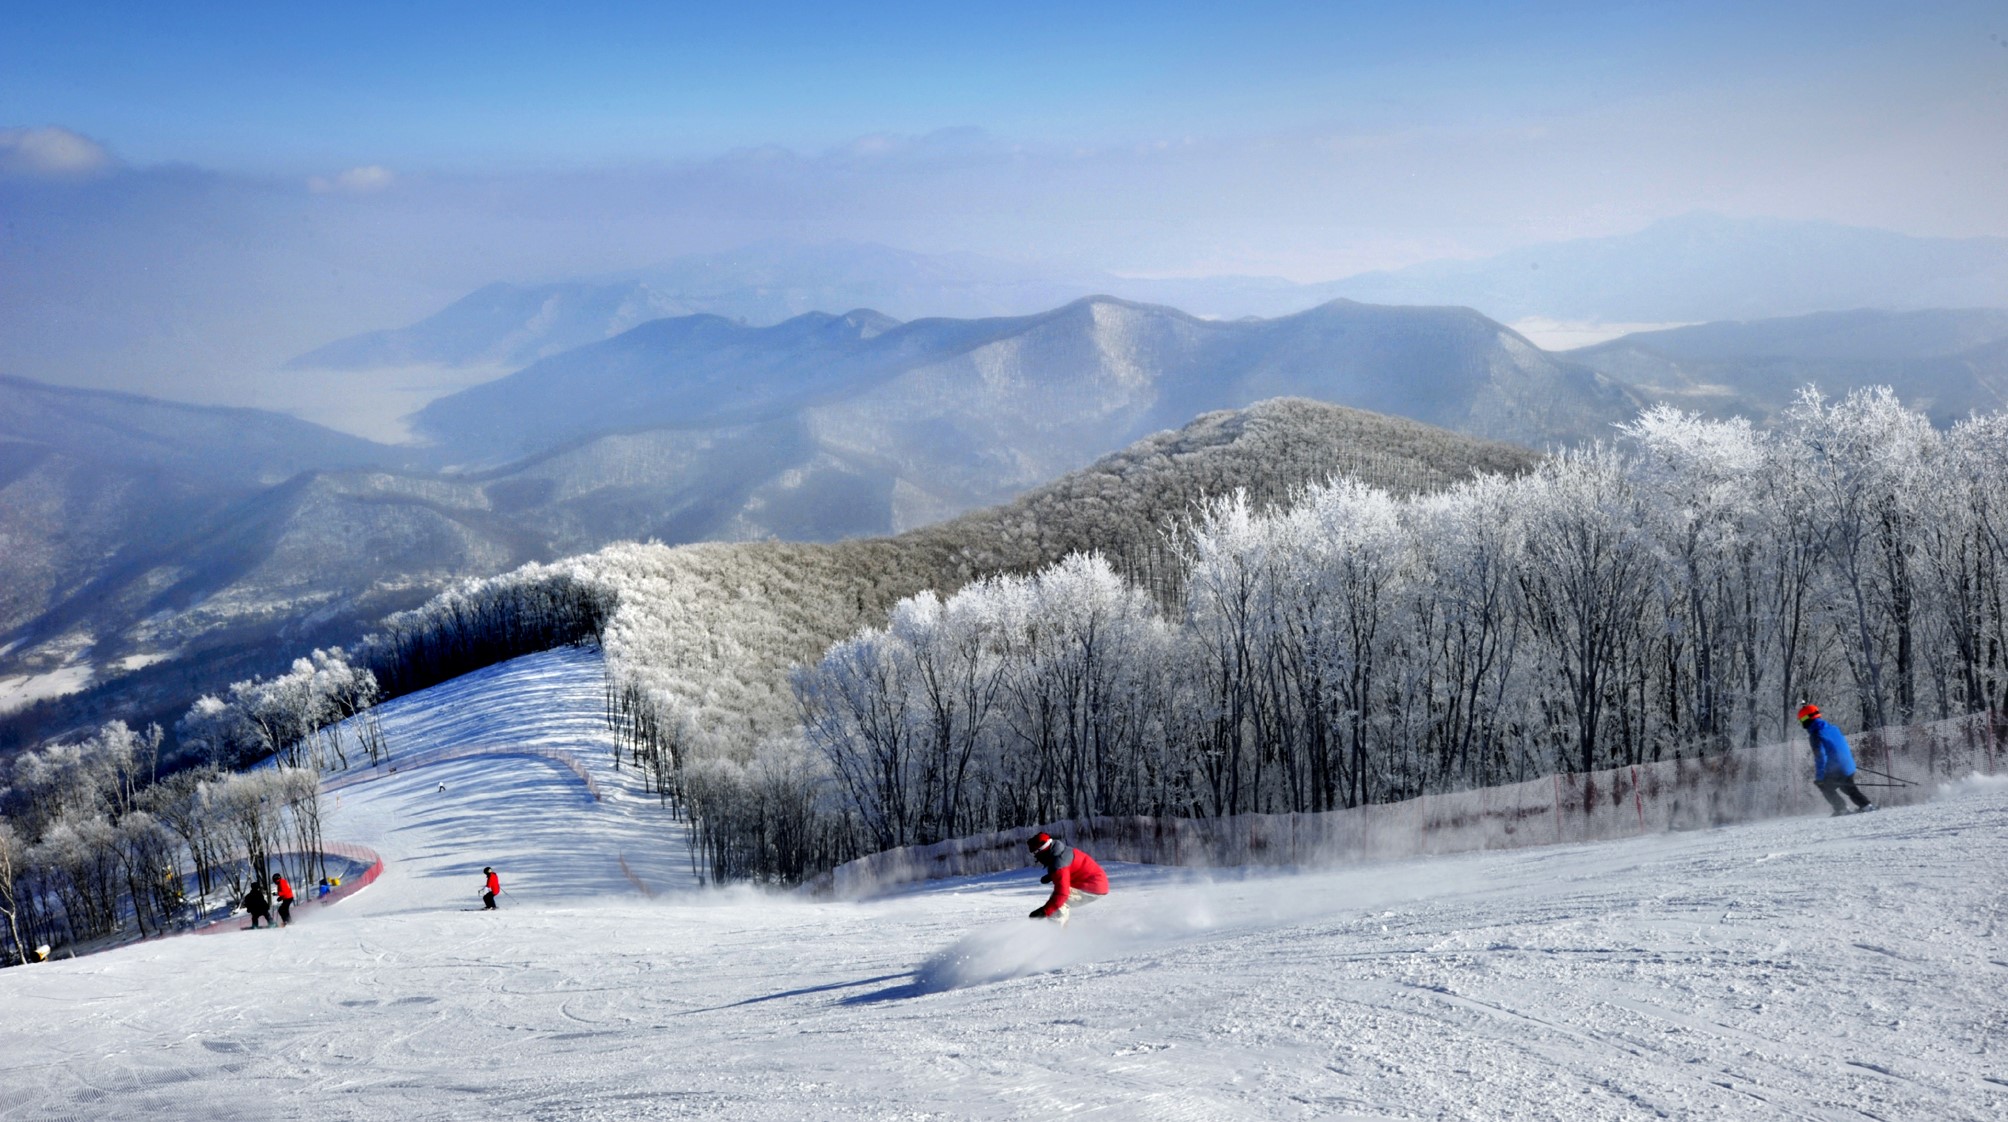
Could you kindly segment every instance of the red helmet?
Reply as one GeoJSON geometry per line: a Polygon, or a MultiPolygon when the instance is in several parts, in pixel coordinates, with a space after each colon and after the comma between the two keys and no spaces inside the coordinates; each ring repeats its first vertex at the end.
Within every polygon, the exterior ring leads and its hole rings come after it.
{"type": "Polygon", "coordinates": [[[1797,718],[1802,724],[1821,715],[1818,707],[1810,703],[1806,703],[1798,710],[1797,718]]]}
{"type": "Polygon", "coordinates": [[[1028,839],[1027,844],[1029,850],[1035,854],[1042,853],[1052,845],[1054,840],[1049,834],[1041,832],[1028,839]]]}

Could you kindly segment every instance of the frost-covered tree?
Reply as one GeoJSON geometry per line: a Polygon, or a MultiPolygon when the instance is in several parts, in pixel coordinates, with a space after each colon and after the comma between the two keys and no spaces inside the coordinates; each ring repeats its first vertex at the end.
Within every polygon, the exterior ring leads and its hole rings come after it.
{"type": "Polygon", "coordinates": [[[799,672],[796,679],[808,741],[823,753],[853,813],[878,850],[913,844],[919,840],[919,774],[922,766],[915,743],[916,723],[910,714],[908,651],[885,630],[868,630],[834,646],[814,669],[799,672]]]}
{"type": "Polygon", "coordinates": [[[1517,563],[1523,547],[1517,485],[1502,478],[1492,477],[1412,502],[1403,515],[1411,536],[1406,647],[1411,688],[1404,692],[1404,715],[1424,722],[1423,743],[1441,786],[1480,786],[1528,776],[1523,738],[1510,735],[1515,727],[1525,728],[1529,718],[1514,711],[1526,616],[1518,604],[1517,563]]]}
{"type": "Polygon", "coordinates": [[[1542,664],[1553,677],[1535,684],[1561,719],[1555,723],[1564,757],[1583,771],[1638,760],[1638,737],[1625,715],[1642,711],[1644,700],[1634,674],[1646,623],[1646,609],[1658,576],[1638,494],[1619,457],[1606,447],[1555,456],[1524,482],[1519,492],[1527,528],[1518,577],[1530,635],[1541,644],[1542,664]]]}
{"type": "Polygon", "coordinates": [[[28,918],[31,908],[27,899],[27,847],[8,821],[0,817],[0,914],[6,918],[8,939],[20,963],[28,962],[23,920],[28,918]]]}
{"type": "Polygon", "coordinates": [[[1265,669],[1273,659],[1273,595],[1277,585],[1278,545],[1273,525],[1257,514],[1244,491],[1209,502],[1186,535],[1188,577],[1186,613],[1204,697],[1203,713],[1210,727],[1195,761],[1207,795],[1207,812],[1217,816],[1259,808],[1265,766],[1276,754],[1275,716],[1265,694],[1265,669]]]}
{"type": "Polygon", "coordinates": [[[1810,465],[1809,516],[1822,530],[1824,595],[1818,600],[1832,612],[1830,626],[1846,637],[1838,644],[1854,678],[1854,691],[1864,723],[1874,727],[1909,721],[1917,710],[1917,613],[1915,578],[1919,487],[1926,482],[1925,464],[1935,437],[1925,416],[1903,408],[1887,386],[1853,392],[1841,403],[1831,404],[1810,389],[1786,412],[1786,432],[1806,450],[1810,465]]]}
{"type": "Polygon", "coordinates": [[[1765,439],[1744,419],[1716,422],[1661,405],[1621,430],[1630,442],[1632,475],[1638,484],[1643,527],[1658,550],[1658,613],[1666,622],[1659,632],[1654,710],[1661,715],[1668,741],[1718,747],[1751,740],[1757,735],[1759,709],[1772,700],[1761,693],[1765,674],[1775,670],[1772,631],[1761,620],[1779,615],[1779,606],[1757,598],[1765,538],[1779,531],[1782,511],[1767,511],[1759,493],[1776,482],[1765,472],[1771,458],[1765,439]]]}

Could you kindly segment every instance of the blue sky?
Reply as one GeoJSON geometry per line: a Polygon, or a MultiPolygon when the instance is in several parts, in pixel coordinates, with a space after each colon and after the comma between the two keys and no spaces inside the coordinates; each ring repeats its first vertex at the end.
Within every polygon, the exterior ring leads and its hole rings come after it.
{"type": "Polygon", "coordinates": [[[601,275],[756,242],[846,240],[1147,275],[1268,274],[1313,281],[1572,238],[1628,233],[1684,212],[1817,220],[1939,237],[2008,236],[2008,5],[1958,3],[1078,4],[108,4],[0,2],[0,371],[137,388],[190,383],[226,367],[247,378],[332,337],[416,320],[481,284],[601,275]]]}
{"type": "Polygon", "coordinates": [[[760,144],[815,150],[882,133],[910,136],[970,126],[1025,144],[1104,144],[1186,137],[1530,123],[1617,104],[1740,90],[1751,113],[1787,113],[1774,88],[1833,81],[1843,96],[1923,98],[1979,75],[1989,61],[1987,34],[2008,35],[1999,5],[1582,3],[1508,4],[693,4],[349,3],[341,4],[9,4],[0,23],[0,123],[62,126],[98,140],[133,162],[187,161],[227,170],[304,172],[338,164],[382,164],[435,171],[588,166],[696,158],[760,144]]]}

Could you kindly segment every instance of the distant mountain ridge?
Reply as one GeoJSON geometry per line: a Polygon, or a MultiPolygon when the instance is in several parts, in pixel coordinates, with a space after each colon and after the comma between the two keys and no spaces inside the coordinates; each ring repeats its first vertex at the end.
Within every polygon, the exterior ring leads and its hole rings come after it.
{"type": "Polygon", "coordinates": [[[1470,307],[1502,323],[1534,318],[1612,323],[1662,323],[1762,319],[1857,308],[2008,307],[2008,238],[1923,238],[1829,223],[1721,216],[1699,212],[1661,220],[1633,233],[1539,244],[1476,260],[1446,260],[1310,283],[1258,276],[1143,278],[1064,266],[1019,264],[966,253],[927,254],[857,243],[802,245],[771,243],[677,259],[654,269],[565,282],[489,285],[414,325],[341,339],[292,360],[290,366],[342,369],[418,363],[515,367],[615,335],[651,318],[708,313],[764,327],[810,312],[868,307],[897,319],[1026,316],[1093,294],[1174,306],[1206,318],[1279,317],[1340,298],[1379,304],[1470,307]]]}
{"type": "Polygon", "coordinates": [[[450,454],[496,465],[601,431],[798,420],[824,450],[856,462],[878,462],[915,486],[954,482],[942,500],[962,508],[992,501],[1086,463],[1095,455],[1201,413],[1280,396],[1303,396],[1411,418],[1469,433],[1536,445],[1574,438],[1633,413],[1641,403],[1617,384],[1547,355],[1507,329],[1463,308],[1379,308],[1338,301],[1276,320],[1218,321],[1107,297],[1090,297],[1034,316],[900,322],[870,312],[803,316],[769,328],[744,327],[705,315],[658,321],[434,402],[415,415],[418,429],[450,454]]]}
{"type": "Polygon", "coordinates": [[[1861,310],[1748,322],[1714,323],[1631,335],[1563,355],[1634,388],[1640,396],[1717,416],[1740,415],[1763,421],[1776,415],[1808,384],[1831,396],[1874,385],[1891,385],[1905,402],[1924,411],[1938,426],[1951,425],[1976,411],[1991,412],[2008,406],[2008,310],[1985,309],[1902,311],[1861,310]]]}
{"type": "Polygon", "coordinates": [[[1620,323],[1657,323],[1763,319],[1858,308],[1901,310],[1953,307],[2008,307],[2008,238],[1928,238],[1820,222],[1733,218],[1702,212],[1659,221],[1635,233],[1519,248],[1484,260],[1436,262],[1344,279],[1332,286],[1337,294],[1376,303],[1442,302],[1472,306],[1504,322],[1539,316],[1620,323]]]}
{"type": "Polygon", "coordinates": [[[690,313],[695,308],[636,282],[596,284],[558,283],[524,286],[496,282],[469,294],[417,325],[350,336],[295,357],[284,364],[287,369],[360,369],[431,364],[450,366],[521,366],[552,353],[595,342],[652,319],[690,313]]]}

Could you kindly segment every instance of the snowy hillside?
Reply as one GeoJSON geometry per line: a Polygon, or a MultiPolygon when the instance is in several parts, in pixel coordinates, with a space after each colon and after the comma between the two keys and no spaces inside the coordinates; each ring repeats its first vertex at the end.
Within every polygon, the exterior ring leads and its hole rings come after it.
{"type": "Polygon", "coordinates": [[[0,972],[0,1119],[923,1118],[1999,1118],[2008,1112],[2004,867],[2008,867],[2008,781],[1981,778],[1950,787],[1931,803],[1846,819],[1804,818],[1603,843],[1202,881],[1177,870],[1111,864],[1115,892],[1063,931],[1022,918],[1041,896],[1033,870],[935,884],[858,904],[693,885],[679,826],[612,769],[596,658],[568,650],[518,660],[383,707],[399,773],[332,787],[328,837],[372,847],[387,860],[378,883],[281,931],[169,938],[94,956],[0,972]],[[473,911],[479,868],[496,865],[509,892],[496,915],[473,911]]]}

